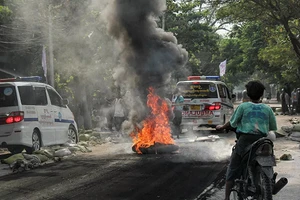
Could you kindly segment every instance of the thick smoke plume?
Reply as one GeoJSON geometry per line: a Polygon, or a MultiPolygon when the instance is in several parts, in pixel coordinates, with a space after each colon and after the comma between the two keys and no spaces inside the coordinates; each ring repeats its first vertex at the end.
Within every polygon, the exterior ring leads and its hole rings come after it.
{"type": "Polygon", "coordinates": [[[129,91],[133,98],[140,97],[143,105],[147,105],[145,103],[148,87],[153,87],[158,94],[163,97],[165,93],[165,85],[167,85],[171,74],[174,70],[177,70],[186,63],[188,56],[187,51],[182,46],[177,44],[177,39],[172,33],[166,32],[157,26],[157,20],[163,13],[166,8],[166,0],[112,0],[106,11],[106,16],[108,23],[108,33],[113,36],[117,42],[117,46],[119,50],[119,65],[115,68],[114,78],[118,86],[124,91],[129,91]]]}

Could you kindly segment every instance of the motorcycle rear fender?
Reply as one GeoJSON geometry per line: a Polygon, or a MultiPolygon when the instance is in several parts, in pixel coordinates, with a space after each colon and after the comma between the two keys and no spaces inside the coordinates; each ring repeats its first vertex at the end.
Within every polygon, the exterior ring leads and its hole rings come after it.
{"type": "Polygon", "coordinates": [[[253,159],[257,161],[257,163],[263,167],[277,166],[276,165],[275,156],[273,155],[269,155],[271,156],[257,156],[253,159]]]}
{"type": "Polygon", "coordinates": [[[266,176],[270,179],[272,179],[274,174],[273,167],[261,167],[263,174],[264,172],[266,176]]]}

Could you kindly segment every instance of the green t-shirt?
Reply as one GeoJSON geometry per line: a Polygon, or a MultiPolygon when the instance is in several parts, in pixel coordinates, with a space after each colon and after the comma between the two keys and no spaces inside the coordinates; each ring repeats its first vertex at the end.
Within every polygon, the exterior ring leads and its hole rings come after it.
{"type": "MultiPolygon", "coordinates": [[[[184,103],[184,97],[181,95],[179,95],[175,97],[175,104],[179,104],[184,103]]],[[[182,111],[183,110],[183,106],[182,105],[178,105],[174,107],[176,108],[173,110],[177,110],[182,111]]]]}
{"type": "Polygon", "coordinates": [[[277,128],[276,119],[272,109],[267,105],[266,104],[258,103],[246,102],[241,104],[240,104],[235,111],[230,120],[230,124],[233,128],[237,128],[237,133],[253,134],[258,135],[262,135],[266,136],[270,130],[277,130],[277,128]]]}

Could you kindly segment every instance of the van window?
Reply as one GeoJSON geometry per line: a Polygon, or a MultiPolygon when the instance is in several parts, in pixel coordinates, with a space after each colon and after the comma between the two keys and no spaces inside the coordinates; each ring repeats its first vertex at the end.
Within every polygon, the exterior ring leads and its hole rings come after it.
{"type": "Polygon", "coordinates": [[[31,86],[19,86],[18,88],[21,100],[22,105],[35,105],[35,97],[33,91],[33,87],[31,86]]]}
{"type": "Polygon", "coordinates": [[[15,89],[15,87],[10,85],[1,85],[0,88],[0,107],[1,107],[17,106],[18,105],[17,103],[17,99],[15,89]]]}
{"type": "Polygon", "coordinates": [[[44,87],[23,86],[22,86],[18,86],[18,88],[21,100],[22,105],[47,105],[47,99],[45,89],[44,87]]]}
{"type": "Polygon", "coordinates": [[[230,97],[229,94],[228,88],[226,86],[222,84],[218,84],[218,87],[220,98],[229,98],[230,97]]]}
{"type": "Polygon", "coordinates": [[[47,105],[48,103],[46,93],[45,87],[34,87],[34,91],[36,99],[36,104],[34,105],[47,105]]]}
{"type": "Polygon", "coordinates": [[[177,86],[180,90],[184,98],[217,98],[217,89],[215,84],[213,83],[200,83],[184,82],[180,82],[182,83],[178,83],[177,86]]]}
{"type": "Polygon", "coordinates": [[[231,96],[228,88],[224,86],[226,93],[228,98],[231,99],[232,97],[231,96]]]}
{"type": "Polygon", "coordinates": [[[218,83],[218,87],[220,98],[226,98],[226,92],[224,90],[223,85],[219,84],[218,83]]]}
{"type": "Polygon", "coordinates": [[[48,93],[50,98],[51,104],[57,106],[61,107],[65,107],[62,103],[62,99],[53,89],[49,88],[47,88],[48,93]]]}

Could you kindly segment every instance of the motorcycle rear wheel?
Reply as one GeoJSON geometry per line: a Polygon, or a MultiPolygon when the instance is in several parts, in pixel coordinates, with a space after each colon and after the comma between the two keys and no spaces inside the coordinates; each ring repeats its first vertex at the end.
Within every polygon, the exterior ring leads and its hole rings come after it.
{"type": "Polygon", "coordinates": [[[257,166],[256,171],[256,179],[255,177],[256,183],[255,183],[257,190],[257,200],[273,200],[272,195],[272,180],[267,177],[267,176],[262,170],[261,166],[257,166]]]}

